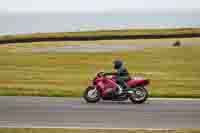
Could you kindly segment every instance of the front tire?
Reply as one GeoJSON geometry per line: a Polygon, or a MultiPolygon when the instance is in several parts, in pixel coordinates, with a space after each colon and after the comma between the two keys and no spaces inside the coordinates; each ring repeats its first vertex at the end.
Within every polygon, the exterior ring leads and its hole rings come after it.
{"type": "Polygon", "coordinates": [[[132,102],[132,103],[136,104],[140,104],[144,103],[147,99],[149,95],[147,89],[144,87],[137,87],[133,94],[132,93],[130,97],[129,97],[132,102]]]}
{"type": "Polygon", "coordinates": [[[98,89],[94,89],[96,88],[89,86],[91,87],[86,88],[85,92],[84,93],[83,98],[87,101],[85,102],[91,103],[95,103],[100,101],[101,95],[100,91],[98,89]]]}

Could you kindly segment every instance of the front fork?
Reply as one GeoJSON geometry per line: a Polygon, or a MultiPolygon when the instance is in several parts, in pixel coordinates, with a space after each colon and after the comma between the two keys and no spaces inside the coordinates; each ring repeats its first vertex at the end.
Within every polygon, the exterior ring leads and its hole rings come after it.
{"type": "Polygon", "coordinates": [[[97,89],[95,85],[92,93],[93,94],[95,94],[97,91],[97,89]]]}
{"type": "Polygon", "coordinates": [[[94,95],[97,91],[97,90],[96,86],[91,86],[89,87],[94,88],[90,91],[90,95],[94,95]]]}

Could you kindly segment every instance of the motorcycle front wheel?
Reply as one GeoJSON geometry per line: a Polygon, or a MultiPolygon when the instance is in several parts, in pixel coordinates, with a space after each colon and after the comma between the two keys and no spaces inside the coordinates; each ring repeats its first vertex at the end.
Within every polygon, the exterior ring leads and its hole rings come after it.
{"type": "Polygon", "coordinates": [[[99,101],[100,101],[101,95],[100,91],[97,89],[93,87],[90,87],[86,88],[86,89],[84,93],[83,98],[84,98],[86,102],[91,103],[95,103],[99,101]]]}
{"type": "Polygon", "coordinates": [[[132,93],[130,97],[129,97],[132,102],[132,103],[136,104],[140,104],[144,103],[147,99],[149,95],[147,89],[144,87],[137,87],[133,93],[132,93]]]}

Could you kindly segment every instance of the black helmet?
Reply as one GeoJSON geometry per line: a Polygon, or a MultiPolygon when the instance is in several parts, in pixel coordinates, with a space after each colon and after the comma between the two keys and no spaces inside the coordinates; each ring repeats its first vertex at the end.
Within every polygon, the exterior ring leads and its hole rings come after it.
{"type": "Polygon", "coordinates": [[[118,69],[122,67],[123,65],[123,61],[119,60],[115,60],[113,63],[114,65],[114,69],[118,69]]]}

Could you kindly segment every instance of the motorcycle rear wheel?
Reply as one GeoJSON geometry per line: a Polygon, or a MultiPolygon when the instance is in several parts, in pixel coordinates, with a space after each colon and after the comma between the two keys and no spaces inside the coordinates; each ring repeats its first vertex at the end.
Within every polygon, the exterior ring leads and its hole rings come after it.
{"type": "Polygon", "coordinates": [[[100,101],[101,95],[100,91],[98,89],[94,89],[96,88],[89,86],[91,87],[86,88],[85,92],[84,93],[83,98],[84,98],[86,102],[91,103],[95,103],[100,101]]]}
{"type": "Polygon", "coordinates": [[[147,99],[149,95],[147,89],[144,87],[137,87],[135,92],[132,94],[131,95],[129,98],[132,102],[132,103],[136,104],[140,104],[144,103],[147,99]]]}

